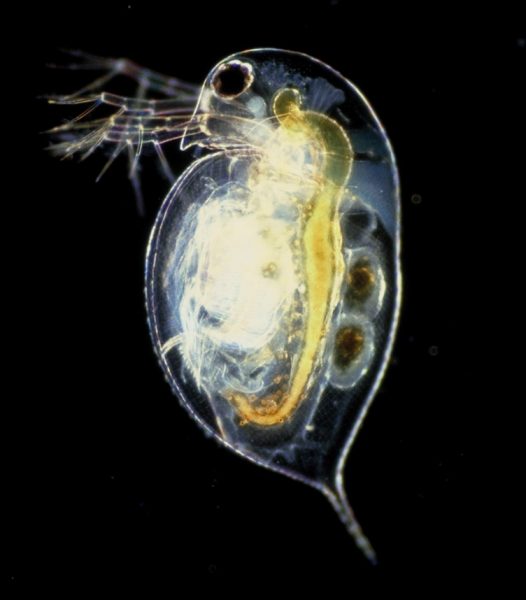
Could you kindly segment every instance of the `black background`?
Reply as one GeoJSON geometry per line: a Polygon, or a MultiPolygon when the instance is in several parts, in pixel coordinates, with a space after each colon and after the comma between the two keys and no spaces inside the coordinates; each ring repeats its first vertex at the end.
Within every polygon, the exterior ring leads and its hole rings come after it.
{"type": "MultiPolygon", "coordinates": [[[[4,130],[9,130],[4,209],[5,287],[15,306],[7,315],[6,330],[14,330],[7,365],[5,420],[7,446],[4,482],[8,586],[14,591],[36,586],[41,591],[121,590],[148,589],[149,597],[188,596],[208,583],[246,591],[294,586],[298,594],[321,585],[329,596],[354,594],[361,583],[390,585],[393,592],[418,585],[423,595],[440,584],[470,586],[509,580],[513,555],[503,527],[504,500],[508,493],[494,449],[504,391],[493,393],[497,359],[503,352],[496,340],[506,318],[495,307],[507,286],[502,266],[513,251],[514,237],[495,238],[512,217],[503,207],[511,198],[502,192],[522,145],[518,130],[525,103],[526,28],[520,14],[460,15],[439,5],[403,12],[374,7],[367,15],[356,2],[199,4],[116,2],[110,7],[95,3],[22,9],[9,21],[18,40],[5,55],[10,70],[4,130]],[[172,396],[154,356],[147,329],[142,289],[145,245],[166,186],[153,169],[145,171],[146,215],[138,216],[123,162],[119,161],[98,184],[94,180],[104,161],[99,155],[86,162],[58,161],[45,153],[46,137],[38,133],[60,121],[65,114],[37,99],[38,94],[73,91],[78,75],[44,69],[45,63],[59,59],[57,48],[77,48],[105,56],[126,56],[152,68],[198,84],[218,60],[235,51],[265,45],[310,53],[348,76],[367,96],[388,131],[399,163],[402,190],[404,298],[399,332],[387,376],[350,454],[345,482],[355,513],[379,554],[380,565],[373,569],[356,550],[326,500],[319,493],[242,460],[205,438],[172,396]]],[[[176,156],[174,164],[183,167],[190,158],[176,156]]]]}

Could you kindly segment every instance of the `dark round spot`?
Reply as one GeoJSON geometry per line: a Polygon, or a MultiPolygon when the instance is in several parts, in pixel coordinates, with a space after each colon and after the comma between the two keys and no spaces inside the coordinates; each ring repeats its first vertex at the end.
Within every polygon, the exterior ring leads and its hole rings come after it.
{"type": "Polygon", "coordinates": [[[253,75],[251,66],[246,63],[242,63],[238,61],[231,62],[220,66],[217,71],[212,80],[212,85],[217,95],[224,98],[235,98],[249,88],[253,80],[253,75]]]}
{"type": "Polygon", "coordinates": [[[349,270],[347,278],[348,283],[347,298],[348,302],[357,301],[365,301],[371,294],[375,285],[375,273],[369,262],[365,259],[360,260],[349,270]]]}
{"type": "Polygon", "coordinates": [[[334,361],[337,367],[344,369],[349,367],[351,363],[355,361],[362,352],[364,344],[364,336],[363,332],[359,327],[353,326],[347,326],[340,329],[336,334],[334,352],[334,361]]]}

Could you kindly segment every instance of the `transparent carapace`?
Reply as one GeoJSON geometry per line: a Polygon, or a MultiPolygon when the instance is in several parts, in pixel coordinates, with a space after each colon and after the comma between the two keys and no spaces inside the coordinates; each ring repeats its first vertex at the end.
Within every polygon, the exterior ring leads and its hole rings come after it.
{"type": "MultiPolygon", "coordinates": [[[[112,119],[77,120],[57,129],[63,140],[54,148],[63,153],[90,153],[100,145],[113,145],[110,161],[124,149],[130,154],[130,174],[137,190],[138,161],[145,144],[154,146],[165,172],[170,170],[161,148],[167,142],[180,140],[181,149],[193,153],[194,161],[174,182],[161,206],[152,231],[146,257],[146,300],[148,321],[155,351],[175,395],[200,426],[230,449],[263,466],[310,484],[325,494],[364,553],[373,561],[375,553],[358,525],[346,499],[342,475],[346,456],[386,369],[397,324],[400,300],[400,228],[398,176],[394,156],[383,128],[364,96],[344,77],[320,61],[298,52],[259,48],[231,55],[212,69],[198,92],[194,87],[138,67],[128,61],[100,61],[98,67],[135,78],[140,85],[137,97],[129,99],[98,91],[104,76],[77,94],[54,100],[65,103],[90,102],[88,112],[103,104],[115,107],[112,119]],[[152,90],[166,95],[166,99],[148,99],[152,90]]],[[[96,68],[93,56],[84,60],[96,68]]]]}

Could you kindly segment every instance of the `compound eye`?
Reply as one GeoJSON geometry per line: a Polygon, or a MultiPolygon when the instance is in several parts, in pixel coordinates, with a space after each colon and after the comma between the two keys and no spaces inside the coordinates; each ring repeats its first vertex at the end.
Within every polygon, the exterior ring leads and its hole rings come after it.
{"type": "Polygon", "coordinates": [[[249,89],[252,84],[254,78],[252,65],[235,60],[219,66],[212,78],[212,86],[217,96],[226,99],[233,99],[249,89]]]}

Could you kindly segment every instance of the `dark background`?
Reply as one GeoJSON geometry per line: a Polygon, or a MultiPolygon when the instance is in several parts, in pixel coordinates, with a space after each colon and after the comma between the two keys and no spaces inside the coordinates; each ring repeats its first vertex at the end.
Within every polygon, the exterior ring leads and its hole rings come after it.
{"type": "MultiPolygon", "coordinates": [[[[524,186],[504,192],[505,183],[517,167],[522,144],[519,129],[525,105],[526,26],[522,15],[501,12],[461,16],[439,4],[403,12],[373,6],[368,15],[354,2],[314,1],[304,3],[199,4],[115,2],[111,8],[93,2],[64,6],[22,7],[4,24],[12,26],[18,40],[4,56],[10,71],[3,130],[9,131],[4,190],[5,290],[14,307],[6,315],[6,331],[14,333],[6,366],[4,478],[7,578],[10,589],[68,590],[73,596],[91,586],[98,591],[148,589],[149,597],[188,596],[186,583],[198,592],[208,583],[246,591],[293,585],[298,593],[322,585],[329,596],[357,590],[358,584],[389,585],[392,592],[418,586],[423,593],[438,586],[505,584],[514,573],[512,548],[503,522],[511,493],[495,453],[506,393],[495,381],[504,344],[498,341],[507,316],[496,308],[509,283],[504,268],[518,239],[500,234],[514,217],[505,208],[524,186]],[[74,91],[76,75],[44,69],[45,62],[57,60],[59,48],[77,48],[104,56],[126,56],[155,69],[198,84],[217,61],[232,52],[262,45],[311,53],[349,77],[367,96],[387,130],[398,159],[402,191],[404,295],[400,327],[390,368],[348,460],[346,485],[355,513],[376,549],[381,563],[374,569],[360,555],[325,499],[318,492],[244,461],[204,437],[171,394],[154,357],[146,324],[143,294],[143,264],[147,237],[167,186],[152,169],[145,172],[146,215],[138,216],[122,160],[97,184],[94,180],[104,161],[99,155],[82,164],[54,159],[45,153],[46,138],[38,132],[60,122],[65,113],[36,98],[41,93],[74,91]]],[[[173,159],[183,168],[190,157],[173,159]]]]}

